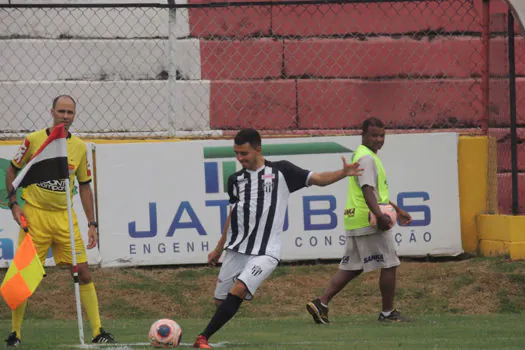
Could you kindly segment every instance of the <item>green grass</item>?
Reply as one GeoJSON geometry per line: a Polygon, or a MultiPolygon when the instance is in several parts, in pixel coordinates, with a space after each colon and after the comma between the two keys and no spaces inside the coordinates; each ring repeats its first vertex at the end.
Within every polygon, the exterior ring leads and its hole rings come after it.
{"type": "MultiPolygon", "coordinates": [[[[400,266],[397,284],[396,305],[403,313],[416,318],[414,323],[385,325],[376,320],[381,303],[377,272],[362,275],[352,282],[332,301],[330,315],[332,323],[329,327],[315,325],[305,311],[304,304],[323,291],[330,277],[337,269],[337,262],[324,264],[282,264],[259,289],[253,302],[243,304],[236,317],[211,339],[221,349],[399,349],[524,349],[525,299],[525,261],[511,261],[506,257],[495,258],[474,258],[460,261],[422,262],[406,261],[400,266]]],[[[151,268],[93,269],[104,327],[115,334],[121,345],[100,347],[107,349],[148,349],[146,337],[151,323],[160,317],[173,317],[183,328],[183,347],[189,347],[197,335],[207,324],[215,309],[212,297],[219,268],[201,267],[188,267],[174,268],[159,267],[151,268]]],[[[78,332],[74,310],[73,287],[67,271],[50,267],[47,277],[30,301],[24,324],[23,349],[78,349],[78,332]]],[[[10,328],[10,310],[4,306],[0,311],[0,325],[7,333],[10,328]]],[[[85,322],[86,340],[91,340],[90,326],[85,322]]]]}
{"type": "MultiPolygon", "coordinates": [[[[330,326],[315,325],[309,316],[273,319],[252,317],[248,318],[234,318],[210,340],[218,348],[241,349],[402,349],[522,349],[525,342],[525,333],[523,329],[525,315],[500,314],[475,316],[431,315],[418,317],[412,323],[396,324],[380,324],[374,315],[333,319],[330,326]]],[[[23,349],[69,349],[78,348],[78,329],[75,321],[39,320],[27,320],[24,325],[23,349]]],[[[145,345],[148,331],[153,319],[106,320],[104,326],[113,332],[122,345],[118,346],[98,346],[105,349],[147,349],[151,347],[145,345]]],[[[178,319],[183,331],[182,347],[190,347],[195,337],[206,325],[208,319],[178,319]]],[[[10,323],[3,319],[0,324],[4,329],[8,329],[10,323]]],[[[86,340],[90,339],[86,325],[86,340]]]]}

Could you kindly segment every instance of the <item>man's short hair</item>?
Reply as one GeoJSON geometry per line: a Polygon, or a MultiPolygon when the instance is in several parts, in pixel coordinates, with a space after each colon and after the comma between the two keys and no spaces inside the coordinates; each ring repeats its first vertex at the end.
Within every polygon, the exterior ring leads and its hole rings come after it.
{"type": "Polygon", "coordinates": [[[258,131],[252,128],[247,128],[239,131],[236,135],[234,141],[235,144],[240,146],[246,143],[249,143],[253,149],[261,146],[261,137],[258,131]]]}
{"type": "Polygon", "coordinates": [[[374,127],[384,128],[385,126],[383,122],[379,119],[375,117],[369,117],[371,118],[367,118],[362,124],[362,133],[365,134],[371,126],[374,127]]]}
{"type": "Polygon", "coordinates": [[[53,100],[52,107],[54,110],[59,99],[63,97],[68,98],[73,102],[76,107],[76,102],[73,97],[69,96],[71,95],[67,95],[63,94],[65,95],[60,95],[54,98],[56,99],[53,100]]]}

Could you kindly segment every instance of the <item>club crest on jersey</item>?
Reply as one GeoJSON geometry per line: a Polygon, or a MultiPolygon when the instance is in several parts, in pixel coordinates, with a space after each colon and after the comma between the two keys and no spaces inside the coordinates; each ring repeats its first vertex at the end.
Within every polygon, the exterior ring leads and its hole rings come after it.
{"type": "Polygon", "coordinates": [[[265,193],[271,193],[273,190],[273,185],[274,187],[273,181],[266,181],[266,179],[263,185],[265,193]]]}

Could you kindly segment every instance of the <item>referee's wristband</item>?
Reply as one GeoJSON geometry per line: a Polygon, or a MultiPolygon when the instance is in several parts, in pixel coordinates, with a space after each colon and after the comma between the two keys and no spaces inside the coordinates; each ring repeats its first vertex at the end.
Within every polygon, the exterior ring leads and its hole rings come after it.
{"type": "Polygon", "coordinates": [[[98,228],[98,223],[96,221],[92,221],[88,223],[88,227],[95,226],[93,227],[98,228]]]}

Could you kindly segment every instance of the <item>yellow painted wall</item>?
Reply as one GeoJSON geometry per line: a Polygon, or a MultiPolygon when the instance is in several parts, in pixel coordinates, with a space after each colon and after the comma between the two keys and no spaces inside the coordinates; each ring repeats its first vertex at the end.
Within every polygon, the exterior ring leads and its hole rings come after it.
{"type": "Polygon", "coordinates": [[[496,144],[495,139],[483,136],[476,136],[472,137],[464,136],[459,137],[458,154],[459,189],[460,201],[461,233],[464,252],[472,253],[478,253],[479,249],[479,239],[476,224],[476,216],[480,214],[485,214],[490,212],[496,213],[497,207],[496,154],[496,144]]]}
{"type": "Polygon", "coordinates": [[[497,215],[479,215],[477,218],[477,226],[480,242],[480,255],[487,256],[510,255],[511,259],[515,260],[520,259],[525,259],[525,216],[497,215]]]}
{"type": "Polygon", "coordinates": [[[525,259],[525,216],[499,215],[497,211],[497,168],[496,143],[493,138],[483,137],[460,137],[458,150],[460,195],[460,202],[462,241],[465,252],[474,253],[484,256],[491,256],[510,255],[511,260],[525,259]]]}

